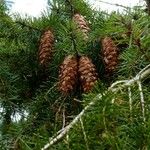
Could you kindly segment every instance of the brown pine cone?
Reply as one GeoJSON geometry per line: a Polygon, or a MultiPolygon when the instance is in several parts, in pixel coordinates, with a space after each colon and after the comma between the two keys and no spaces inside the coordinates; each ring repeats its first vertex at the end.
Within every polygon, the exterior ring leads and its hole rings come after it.
{"type": "Polygon", "coordinates": [[[59,90],[60,90],[62,94],[66,95],[73,91],[73,90],[75,87],[77,83],[77,74],[78,76],[77,71],[78,68],[77,63],[77,58],[75,56],[71,55],[70,55],[66,57],[60,67],[59,78],[59,90]]]}
{"type": "Polygon", "coordinates": [[[89,92],[93,87],[98,78],[98,73],[97,75],[95,67],[94,65],[91,60],[92,59],[87,58],[89,57],[83,56],[81,58],[80,56],[79,63],[79,77],[83,91],[85,92],[89,92]]]}
{"type": "Polygon", "coordinates": [[[90,30],[89,26],[88,25],[88,24],[83,16],[77,13],[73,16],[73,21],[77,24],[77,28],[82,32],[85,40],[88,39],[88,33],[90,30]]]}
{"type": "Polygon", "coordinates": [[[52,30],[46,30],[42,35],[41,37],[39,49],[39,56],[38,54],[39,58],[39,64],[45,67],[47,67],[50,61],[52,56],[52,52],[54,41],[54,36],[52,32],[50,31],[52,30]]]}
{"type": "Polygon", "coordinates": [[[112,75],[112,74],[115,70],[118,64],[118,49],[114,42],[113,41],[110,37],[105,37],[102,41],[102,51],[103,59],[105,66],[106,76],[108,76],[112,75]]]}

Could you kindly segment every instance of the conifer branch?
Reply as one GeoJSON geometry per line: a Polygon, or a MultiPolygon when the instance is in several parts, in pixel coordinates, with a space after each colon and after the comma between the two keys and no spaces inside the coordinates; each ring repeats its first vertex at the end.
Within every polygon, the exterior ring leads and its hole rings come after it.
{"type": "MultiPolygon", "coordinates": [[[[91,102],[90,101],[89,105],[88,105],[81,111],[79,115],[77,115],[73,121],[62,130],[62,132],[57,135],[52,139],[50,138],[52,140],[48,141],[50,142],[48,143],[40,150],[47,150],[47,149],[58,141],[65,136],[68,132],[79,120],[85,113],[85,111],[89,109],[91,106],[95,104],[95,100],[91,102]]],[[[103,96],[99,95],[97,95],[101,97],[103,96]]]]}
{"type": "Polygon", "coordinates": [[[113,92],[119,89],[124,87],[133,85],[133,84],[139,80],[141,81],[142,80],[146,78],[150,73],[150,64],[148,65],[137,74],[134,78],[129,80],[125,80],[117,81],[110,86],[109,90],[113,91],[113,92]],[[119,85],[119,87],[115,88],[115,87],[119,85]]]}
{"type": "Polygon", "coordinates": [[[127,9],[131,8],[130,9],[132,8],[125,6],[115,3],[106,2],[101,0],[98,0],[99,2],[104,3],[106,4],[115,6],[120,7],[127,9]]]}
{"type": "MultiPolygon", "coordinates": [[[[67,134],[72,127],[73,129],[73,127],[80,119],[80,118],[84,116],[86,111],[93,106],[96,102],[98,100],[102,99],[102,96],[108,92],[109,91],[115,92],[119,90],[121,88],[123,88],[131,86],[136,82],[140,81],[140,82],[150,75],[150,64],[148,65],[143,69],[133,78],[129,80],[116,81],[116,82],[111,85],[109,89],[108,87],[108,91],[104,92],[104,94],[98,94],[93,100],[93,101],[88,104],[78,115],[74,118],[72,122],[63,129],[61,130],[63,131],[52,138],[51,137],[49,143],[48,143],[40,150],[46,150],[51,146],[57,142],[67,134]],[[119,84],[122,83],[124,84],[119,84]]],[[[143,104],[143,96],[141,92],[140,96],[141,94],[141,101],[143,104]]],[[[140,86],[139,89],[141,91],[142,91],[140,86]]]]}
{"type": "MultiPolygon", "coordinates": [[[[78,52],[77,48],[76,44],[77,46],[76,42],[75,38],[76,40],[76,38],[73,30],[71,26],[70,31],[71,29],[70,33],[71,31],[71,35],[70,35],[73,47],[73,48],[75,51],[77,56],[78,56],[78,52]]],[[[66,3],[69,5],[71,14],[70,15],[71,21],[72,19],[72,18],[74,15],[74,9],[72,3],[72,1],[70,0],[66,0],[66,3]]]]}

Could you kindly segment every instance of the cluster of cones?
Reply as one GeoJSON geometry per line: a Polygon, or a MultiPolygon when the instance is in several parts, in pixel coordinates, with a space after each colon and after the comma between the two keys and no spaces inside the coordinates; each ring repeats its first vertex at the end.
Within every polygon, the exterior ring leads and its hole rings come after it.
{"type": "Polygon", "coordinates": [[[92,88],[97,80],[98,79],[95,67],[90,59],[86,56],[82,56],[78,58],[76,56],[70,55],[66,57],[60,67],[59,80],[59,90],[65,95],[69,93],[75,89],[77,85],[81,86],[82,90],[85,92],[89,92],[92,88]],[[76,84],[79,82],[81,84],[76,84]]]}
{"type": "MultiPolygon", "coordinates": [[[[80,56],[79,58],[75,57],[77,56],[69,55],[64,60],[60,67],[59,80],[59,89],[63,94],[67,94],[74,90],[78,84],[76,83],[79,82],[80,84],[81,89],[82,87],[83,92],[88,92],[92,89],[96,82],[98,78],[98,75],[94,65],[91,59],[86,56],[80,56]]],[[[101,40],[102,45],[102,56],[105,67],[105,75],[109,76],[113,74],[117,66],[118,62],[118,48],[110,37],[106,37],[101,40]]],[[[48,65],[52,57],[54,41],[54,36],[51,30],[47,29],[48,30],[45,30],[41,37],[39,49],[39,64],[45,67],[48,67],[48,65]]],[[[88,33],[90,30],[88,24],[83,16],[78,13],[74,15],[73,20],[76,24],[77,26],[77,30],[81,31],[82,34],[83,32],[84,39],[88,39],[88,33]]]]}

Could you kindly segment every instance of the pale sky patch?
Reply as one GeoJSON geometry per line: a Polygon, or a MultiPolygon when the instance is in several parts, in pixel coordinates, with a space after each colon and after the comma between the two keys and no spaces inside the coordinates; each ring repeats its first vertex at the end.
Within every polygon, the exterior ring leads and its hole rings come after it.
{"type": "MultiPolygon", "coordinates": [[[[24,16],[26,14],[30,16],[32,16],[36,17],[40,16],[41,12],[44,10],[46,10],[47,2],[47,0],[12,0],[15,2],[13,6],[11,11],[14,13],[15,12],[17,12],[24,16]]],[[[121,11],[124,9],[120,7],[117,7],[113,5],[106,4],[102,2],[99,1],[101,0],[85,0],[88,2],[94,7],[92,8],[103,10],[105,10],[109,12],[113,11],[117,11],[117,10],[121,11]]],[[[143,0],[104,0],[102,1],[111,3],[115,4],[119,4],[120,5],[132,7],[136,5],[143,5],[143,0]]]]}
{"type": "Polygon", "coordinates": [[[15,2],[13,6],[12,7],[11,11],[14,13],[15,12],[17,12],[24,16],[26,14],[30,16],[32,16],[36,17],[40,15],[42,11],[44,11],[46,8],[47,4],[47,0],[12,0],[15,2]]]}

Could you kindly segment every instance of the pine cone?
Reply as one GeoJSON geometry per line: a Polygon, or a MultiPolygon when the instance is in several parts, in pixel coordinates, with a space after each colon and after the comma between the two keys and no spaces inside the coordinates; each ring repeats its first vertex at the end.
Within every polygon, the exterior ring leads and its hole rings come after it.
{"type": "Polygon", "coordinates": [[[102,41],[102,53],[105,66],[106,76],[108,76],[112,75],[112,74],[115,70],[117,66],[118,62],[118,49],[114,42],[113,41],[110,37],[105,37],[102,41]]]}
{"type": "Polygon", "coordinates": [[[85,39],[85,40],[88,39],[88,33],[90,30],[89,26],[88,25],[88,24],[83,16],[77,13],[73,16],[73,20],[77,25],[78,29],[82,32],[85,39]]]}
{"type": "Polygon", "coordinates": [[[81,58],[80,56],[79,63],[79,76],[82,88],[84,92],[89,92],[93,87],[98,78],[97,75],[95,67],[91,60],[92,59],[87,58],[89,57],[83,56],[81,58]]]}
{"type": "Polygon", "coordinates": [[[39,64],[45,67],[47,67],[50,60],[52,56],[52,50],[54,42],[54,37],[53,33],[49,30],[46,30],[42,35],[41,37],[39,49],[39,64]]]}
{"type": "Polygon", "coordinates": [[[71,55],[70,55],[66,57],[63,62],[61,66],[60,65],[59,81],[59,90],[65,95],[72,91],[75,87],[77,83],[77,71],[78,67],[77,64],[77,60],[75,56],[71,55]]]}

